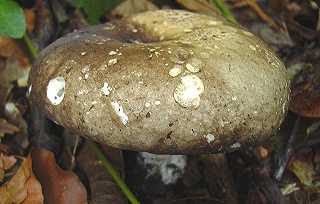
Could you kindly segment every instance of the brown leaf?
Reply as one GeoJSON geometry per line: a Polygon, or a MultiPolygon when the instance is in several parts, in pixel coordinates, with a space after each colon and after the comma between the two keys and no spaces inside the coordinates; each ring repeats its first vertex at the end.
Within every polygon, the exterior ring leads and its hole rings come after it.
{"type": "Polygon", "coordinates": [[[14,40],[8,37],[0,37],[0,56],[5,57],[5,58],[9,57],[13,55],[17,46],[17,45],[14,40]]]}
{"type": "Polygon", "coordinates": [[[5,115],[8,120],[9,121],[18,127],[19,127],[19,132],[17,132],[16,137],[13,138],[15,141],[20,147],[27,148],[29,144],[28,131],[28,125],[19,109],[18,109],[17,105],[19,105],[12,102],[8,102],[5,104],[4,113],[5,115]]]}
{"type": "Polygon", "coordinates": [[[289,2],[289,0],[269,0],[268,3],[268,7],[275,11],[275,12],[280,13],[284,11],[286,6],[289,2]]]}
{"type": "Polygon", "coordinates": [[[236,0],[235,8],[236,7],[241,7],[245,5],[248,5],[251,9],[255,11],[258,16],[269,25],[275,29],[278,30],[284,30],[283,26],[274,21],[272,17],[265,13],[263,10],[256,1],[257,0],[236,0]]]}
{"type": "Polygon", "coordinates": [[[320,85],[320,70],[314,67],[310,67],[303,70],[299,73],[294,81],[294,84],[292,89],[292,93],[291,102],[289,107],[291,111],[296,113],[301,116],[308,117],[320,117],[320,93],[319,89],[320,85]]]}
{"type": "Polygon", "coordinates": [[[21,203],[27,196],[27,192],[26,183],[31,174],[31,158],[29,157],[25,159],[24,159],[15,175],[7,182],[0,187],[0,203],[3,204],[21,203]]]}
{"type": "Polygon", "coordinates": [[[10,84],[12,87],[12,82],[17,82],[19,87],[26,87],[30,69],[30,66],[28,67],[21,66],[21,63],[13,56],[12,56],[8,58],[7,57],[5,69],[0,72],[1,87],[2,86],[6,88],[10,87],[10,84]]]}
{"type": "Polygon", "coordinates": [[[268,158],[269,154],[269,150],[266,148],[262,146],[258,146],[257,148],[256,146],[256,150],[257,154],[261,160],[264,160],[268,158]]]}
{"type": "Polygon", "coordinates": [[[0,139],[3,135],[4,137],[4,134],[14,134],[14,133],[19,131],[19,128],[14,125],[10,123],[6,120],[2,118],[0,118],[0,139]]]}
{"type": "Polygon", "coordinates": [[[35,24],[35,14],[34,9],[24,9],[24,15],[26,20],[27,28],[28,33],[30,33],[34,30],[35,24]]]}
{"type": "Polygon", "coordinates": [[[42,188],[40,183],[39,182],[35,177],[33,174],[32,174],[30,178],[28,180],[26,184],[27,192],[27,198],[21,203],[24,204],[43,204],[44,200],[42,192],[42,188]]]}
{"type": "Polygon", "coordinates": [[[228,165],[226,155],[224,154],[212,154],[210,155],[204,155],[201,157],[203,164],[203,173],[206,180],[206,184],[211,195],[227,204],[238,204],[238,194],[236,191],[234,181],[231,170],[228,165]],[[215,173],[216,172],[223,172],[223,174],[215,173]]]}
{"type": "Polygon", "coordinates": [[[1,153],[0,154],[0,181],[3,181],[4,175],[6,170],[7,170],[13,166],[16,162],[16,158],[13,156],[7,156],[1,153]]]}
{"type": "Polygon", "coordinates": [[[0,154],[0,157],[2,161],[3,167],[4,170],[8,170],[9,169],[16,163],[17,159],[13,156],[5,156],[4,154],[0,154]]]}
{"type": "Polygon", "coordinates": [[[159,8],[148,0],[126,0],[120,4],[114,9],[112,10],[111,15],[113,16],[122,17],[126,17],[131,15],[134,14],[146,11],[156,10],[159,8]]]}
{"type": "Polygon", "coordinates": [[[290,162],[289,169],[292,172],[296,175],[302,184],[308,187],[311,187],[315,178],[316,173],[312,162],[312,154],[310,153],[302,155],[301,155],[298,157],[296,157],[290,162]]]}
{"type": "Polygon", "coordinates": [[[87,204],[87,195],[86,190],[76,174],[71,171],[66,171],[60,168],[57,164],[53,153],[45,149],[41,148],[36,148],[32,150],[32,156],[34,164],[34,170],[35,174],[39,180],[43,188],[44,198],[46,204],[87,204]]]}
{"type": "Polygon", "coordinates": [[[26,68],[30,66],[30,62],[27,56],[24,52],[18,45],[16,41],[10,38],[1,36],[0,39],[0,56],[8,58],[11,57],[13,57],[19,61],[20,65],[22,68],[26,68]]]}
{"type": "MultiPolygon", "coordinates": [[[[89,146],[86,142],[85,145],[82,147],[78,157],[77,162],[82,170],[84,171],[88,178],[89,184],[91,190],[90,203],[93,204],[116,203],[119,204],[126,203],[126,200],[123,195],[119,188],[115,183],[111,177],[105,170],[102,165],[99,161],[96,156],[89,147],[89,146]]],[[[123,167],[123,162],[122,157],[121,150],[104,146],[107,147],[103,149],[106,154],[111,161],[113,165],[121,171],[123,167]]]]}

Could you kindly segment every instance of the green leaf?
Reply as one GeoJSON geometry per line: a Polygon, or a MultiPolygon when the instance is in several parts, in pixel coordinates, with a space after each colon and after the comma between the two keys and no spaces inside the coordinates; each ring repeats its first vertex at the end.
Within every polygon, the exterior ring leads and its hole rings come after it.
{"type": "Polygon", "coordinates": [[[88,22],[91,24],[95,24],[99,23],[99,19],[105,14],[105,12],[111,9],[119,3],[120,3],[120,0],[74,0],[76,5],[84,10],[87,15],[88,22]]]}
{"type": "Polygon", "coordinates": [[[14,38],[22,38],[26,30],[26,24],[25,19],[22,8],[19,5],[19,4],[12,0],[0,0],[0,35],[8,36],[14,38]]]}
{"type": "Polygon", "coordinates": [[[237,23],[236,19],[234,17],[227,6],[225,4],[223,0],[211,0],[211,1],[220,11],[225,18],[234,23],[237,23]]]}

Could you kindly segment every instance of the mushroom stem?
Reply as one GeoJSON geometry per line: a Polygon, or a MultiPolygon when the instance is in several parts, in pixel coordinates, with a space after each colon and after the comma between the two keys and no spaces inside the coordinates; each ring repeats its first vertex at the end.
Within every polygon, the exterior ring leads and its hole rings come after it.
{"type": "Polygon", "coordinates": [[[102,165],[114,180],[121,190],[132,204],[140,204],[140,203],[133,193],[130,190],[123,180],[122,180],[120,176],[116,170],[107,159],[104,155],[103,153],[98,146],[98,145],[93,142],[88,140],[89,147],[90,147],[92,151],[96,154],[102,165]]]}

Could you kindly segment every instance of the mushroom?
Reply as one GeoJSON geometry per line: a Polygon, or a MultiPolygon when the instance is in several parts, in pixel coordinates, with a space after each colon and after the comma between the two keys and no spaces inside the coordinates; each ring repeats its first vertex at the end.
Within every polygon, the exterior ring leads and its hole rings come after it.
{"type": "Polygon", "coordinates": [[[289,98],[289,83],[284,64],[265,43],[246,30],[219,17],[215,17],[179,10],[159,10],[141,13],[118,21],[96,26],[92,26],[69,34],[57,40],[42,51],[31,72],[30,87],[32,84],[31,101],[52,120],[76,133],[83,135],[95,141],[119,148],[156,153],[184,154],[232,151],[239,148],[263,142],[277,131],[287,111],[289,98]]]}

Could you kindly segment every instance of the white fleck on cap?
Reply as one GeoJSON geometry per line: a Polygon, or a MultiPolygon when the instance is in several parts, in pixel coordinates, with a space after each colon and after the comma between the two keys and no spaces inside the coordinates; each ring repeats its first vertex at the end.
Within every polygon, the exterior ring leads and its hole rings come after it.
{"type": "Polygon", "coordinates": [[[127,115],[126,115],[122,106],[117,102],[111,102],[111,104],[115,112],[118,116],[121,121],[124,125],[127,125],[128,121],[129,120],[127,115]]]}

